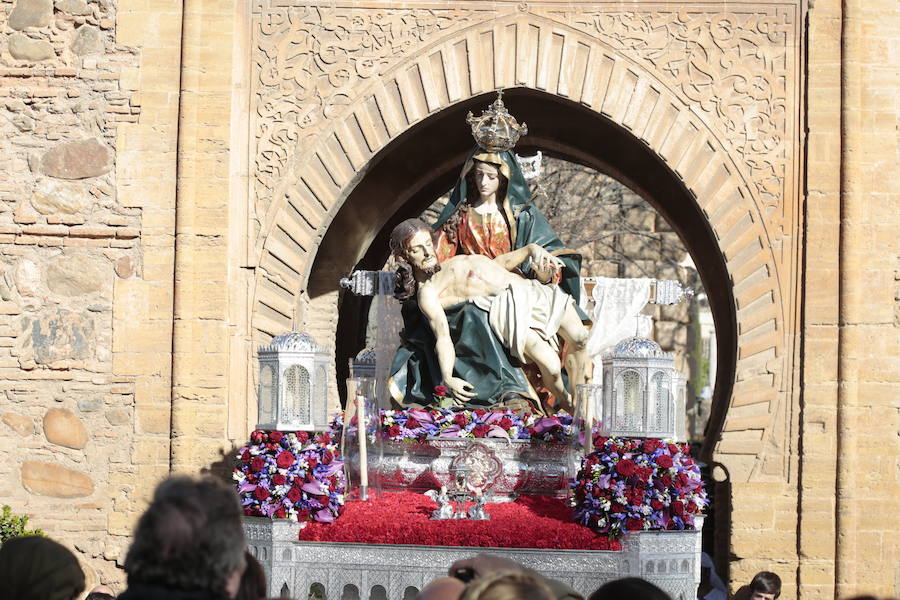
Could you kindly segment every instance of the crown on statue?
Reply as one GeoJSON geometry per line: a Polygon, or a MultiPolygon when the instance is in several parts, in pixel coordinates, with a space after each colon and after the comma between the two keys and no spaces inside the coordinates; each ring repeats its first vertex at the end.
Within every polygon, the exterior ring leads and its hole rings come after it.
{"type": "Polygon", "coordinates": [[[516,144],[521,136],[527,134],[527,127],[526,123],[518,124],[516,120],[508,111],[502,101],[502,90],[498,90],[498,98],[478,117],[473,116],[472,111],[467,114],[467,123],[471,126],[473,136],[480,147],[489,152],[498,152],[512,149],[516,144]]]}

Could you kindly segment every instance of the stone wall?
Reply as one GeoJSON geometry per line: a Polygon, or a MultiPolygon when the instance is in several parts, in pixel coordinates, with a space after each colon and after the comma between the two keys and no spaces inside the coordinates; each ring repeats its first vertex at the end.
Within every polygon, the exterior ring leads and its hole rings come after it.
{"type": "MultiPolygon", "coordinates": [[[[0,501],[32,516],[32,523],[75,550],[84,563],[90,584],[122,581],[121,565],[133,520],[154,480],[168,470],[169,388],[165,373],[170,363],[171,300],[145,293],[140,286],[151,280],[171,281],[171,266],[146,249],[155,245],[153,216],[159,205],[144,211],[144,198],[135,195],[134,171],[123,158],[129,148],[127,134],[153,118],[155,102],[150,97],[148,115],[139,88],[149,69],[140,70],[143,50],[130,42],[118,27],[127,3],[75,0],[18,0],[0,4],[0,271],[0,450],[3,454],[0,501]],[[161,361],[134,362],[155,338],[163,338],[161,361]],[[142,411],[139,398],[148,398],[163,410],[142,411]],[[154,321],[155,329],[142,328],[141,319],[154,321]]],[[[152,151],[141,158],[152,161],[152,151]]]]}
{"type": "Polygon", "coordinates": [[[309,284],[318,275],[331,282],[359,260],[386,223],[421,189],[457,169],[465,150],[436,149],[430,139],[402,158],[414,162],[427,146],[435,162],[395,183],[377,171],[395,149],[460,106],[499,87],[518,88],[522,103],[554,100],[533,125],[533,141],[589,164],[604,152],[605,139],[562,138],[568,116],[582,128],[605,122],[607,135],[626,135],[677,179],[677,191],[693,199],[677,209],[697,208],[728,269],[717,292],[734,300],[734,339],[722,340],[735,354],[735,373],[715,457],[729,473],[731,577],[736,585],[764,567],[784,575],[787,596],[897,595],[896,524],[873,515],[898,513],[897,444],[897,264],[897,114],[897,6],[888,1],[744,4],[702,2],[686,7],[644,3],[484,2],[254,2],[139,0],[17,0],[0,3],[0,445],[4,486],[0,499],[79,552],[92,580],[115,581],[130,530],[155,482],[171,470],[196,471],[220,465],[253,424],[253,344],[291,327],[308,329],[327,342],[337,326],[338,292],[309,284]],[[380,205],[351,196],[361,184],[387,191],[380,205]],[[335,226],[343,245],[318,251],[335,226]]]}

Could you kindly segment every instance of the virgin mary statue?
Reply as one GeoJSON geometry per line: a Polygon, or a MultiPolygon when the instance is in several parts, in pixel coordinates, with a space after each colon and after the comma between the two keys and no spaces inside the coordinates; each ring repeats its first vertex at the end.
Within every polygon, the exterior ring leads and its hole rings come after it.
{"type": "MultiPolygon", "coordinates": [[[[503,105],[502,95],[479,117],[467,116],[478,144],[466,161],[447,204],[434,225],[435,248],[440,262],[458,254],[481,254],[492,258],[533,243],[547,251],[541,259],[524,263],[519,270],[520,276],[558,287],[573,296],[577,307],[579,296],[579,276],[581,257],[565,247],[532,199],[532,193],[512,149],[521,134],[528,132],[525,124],[518,125],[503,105]]],[[[495,407],[526,408],[541,411],[552,401],[540,382],[539,371],[531,366],[521,364],[506,350],[489,325],[487,312],[470,303],[462,303],[445,309],[456,351],[455,375],[474,385],[475,397],[464,402],[469,407],[495,407]]],[[[392,363],[389,387],[393,400],[402,406],[423,406],[435,404],[434,388],[441,384],[434,335],[412,298],[401,307],[405,326],[401,336],[403,343],[392,363]]]]}

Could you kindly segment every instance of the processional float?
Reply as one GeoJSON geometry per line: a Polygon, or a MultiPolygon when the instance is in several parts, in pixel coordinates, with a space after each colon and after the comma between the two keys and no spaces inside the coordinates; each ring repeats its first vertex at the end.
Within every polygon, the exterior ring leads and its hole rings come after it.
{"type": "MultiPolygon", "coordinates": [[[[352,360],[343,414],[328,420],[328,373],[334,357],[306,333],[281,334],[259,350],[258,425],[238,457],[235,479],[246,515],[244,525],[250,551],[263,565],[272,595],[337,599],[409,599],[429,581],[445,575],[449,564],[479,552],[495,552],[569,585],[586,596],[606,581],[624,577],[644,577],[678,599],[694,599],[700,576],[700,532],[705,499],[697,465],[690,457],[683,442],[684,380],[674,368],[673,356],[642,335],[629,336],[603,352],[593,384],[578,386],[574,415],[538,415],[507,410],[441,408],[447,389],[436,385],[434,408],[391,408],[389,384],[390,360],[397,344],[399,306],[393,298],[395,273],[357,271],[340,283],[350,293],[375,297],[376,343],[352,360]],[[563,505],[579,528],[608,540],[607,549],[449,546],[430,541],[419,544],[373,543],[361,533],[358,540],[344,530],[342,541],[328,540],[327,531],[358,503],[375,504],[387,498],[416,498],[433,528],[476,527],[486,532],[499,525],[490,516],[506,503],[534,499],[563,505]]],[[[498,99],[489,111],[491,119],[469,117],[479,143],[503,144],[503,138],[521,130],[498,99]]],[[[675,304],[686,294],[676,282],[652,282],[657,302],[675,304]]],[[[528,173],[540,172],[539,161],[529,161],[528,173]]],[[[584,279],[592,289],[603,289],[598,279],[584,279]]]]}

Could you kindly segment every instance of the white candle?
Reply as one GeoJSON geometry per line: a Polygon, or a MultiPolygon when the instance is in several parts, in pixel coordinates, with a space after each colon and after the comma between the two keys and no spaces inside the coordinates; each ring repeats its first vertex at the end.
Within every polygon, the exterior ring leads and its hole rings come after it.
{"type": "Polygon", "coordinates": [[[355,397],[357,408],[358,434],[359,446],[360,492],[361,499],[366,501],[367,497],[368,477],[366,427],[365,404],[365,397],[361,394],[357,393],[355,397]]]}

